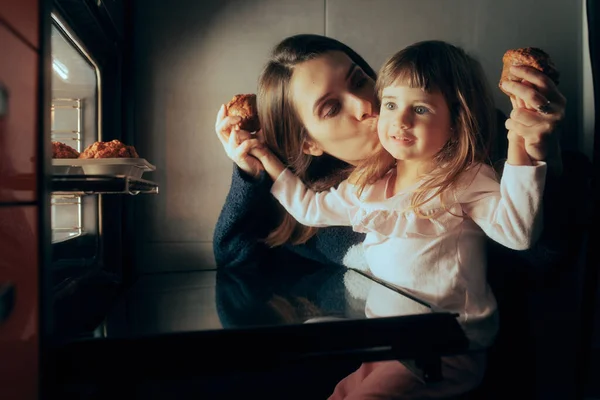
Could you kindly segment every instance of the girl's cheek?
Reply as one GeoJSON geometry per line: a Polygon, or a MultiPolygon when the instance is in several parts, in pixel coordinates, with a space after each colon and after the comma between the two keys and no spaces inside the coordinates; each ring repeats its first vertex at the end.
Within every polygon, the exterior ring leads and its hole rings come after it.
{"type": "Polygon", "coordinates": [[[378,135],[380,135],[384,134],[387,130],[385,122],[380,119],[379,120],[377,126],[377,131],[378,135]]]}

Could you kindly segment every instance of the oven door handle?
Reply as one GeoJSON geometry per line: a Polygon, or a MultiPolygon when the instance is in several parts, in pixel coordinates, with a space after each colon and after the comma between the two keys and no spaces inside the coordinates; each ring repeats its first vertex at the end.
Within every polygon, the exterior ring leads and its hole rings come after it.
{"type": "Polygon", "coordinates": [[[15,286],[10,282],[4,282],[0,284],[0,325],[2,325],[9,317],[14,307],[15,293],[15,286]]]}
{"type": "Polygon", "coordinates": [[[2,119],[8,115],[8,111],[9,95],[8,91],[2,83],[0,81],[0,119],[2,119]]]}

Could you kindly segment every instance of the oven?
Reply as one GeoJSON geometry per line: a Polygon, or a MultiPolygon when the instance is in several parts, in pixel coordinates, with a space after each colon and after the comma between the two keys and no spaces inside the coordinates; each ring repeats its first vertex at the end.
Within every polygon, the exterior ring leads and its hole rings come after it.
{"type": "MultiPolygon", "coordinates": [[[[191,62],[212,67],[192,71],[205,78],[221,61],[210,64],[199,50],[179,53],[178,64],[161,55],[182,46],[179,36],[164,33],[179,26],[201,50],[214,53],[219,24],[197,23],[187,12],[188,5],[207,20],[213,13],[227,23],[226,10],[250,9],[250,2],[212,1],[207,5],[181,0],[168,12],[169,25],[158,30],[152,24],[169,5],[130,0],[0,0],[0,399],[146,397],[150,398],[196,397],[216,393],[233,398],[244,396],[247,388],[272,384],[272,391],[256,391],[273,397],[295,383],[292,378],[312,379],[315,390],[301,383],[295,398],[308,398],[315,393],[326,394],[332,379],[341,379],[364,361],[400,360],[425,382],[442,380],[441,356],[486,352],[489,344],[479,342],[479,331],[487,328],[463,323],[454,315],[359,270],[318,266],[306,260],[256,264],[229,270],[216,268],[210,257],[210,242],[205,231],[198,233],[190,215],[208,226],[212,217],[198,216],[183,206],[215,208],[214,194],[228,183],[208,175],[221,167],[208,152],[203,160],[181,158],[178,152],[188,145],[183,139],[175,145],[163,138],[193,124],[179,122],[183,113],[194,114],[197,97],[234,90],[228,83],[202,82],[203,93],[181,98],[173,95],[150,101],[148,91],[135,87],[151,73],[138,77],[135,43],[135,23],[144,20],[147,35],[156,42],[151,55],[169,82],[198,84],[189,69],[175,67],[191,62]],[[55,142],[82,153],[95,143],[115,140],[137,147],[140,160],[107,163],[90,159],[52,157],[55,142]],[[393,305],[404,312],[380,318],[367,317],[368,304],[393,305]],[[208,189],[193,193],[205,196],[197,203],[187,190],[198,175],[209,182],[208,189]],[[155,127],[149,109],[163,111],[166,127],[155,127]],[[177,167],[198,162],[200,172],[186,170],[179,177],[177,167]]],[[[582,355],[590,347],[596,291],[598,254],[591,239],[573,264],[585,265],[581,297],[581,328],[577,332],[582,355]]],[[[277,12],[314,10],[324,21],[346,6],[342,1],[308,1],[310,7],[288,0],[277,12]]],[[[542,322],[527,317],[511,326],[521,341],[509,344],[518,356],[532,351],[523,332],[542,322]]],[[[555,315],[541,296],[538,304],[519,297],[512,305],[555,315]]],[[[590,23],[590,60],[598,69],[598,34],[590,23]]],[[[599,177],[597,121],[593,151],[592,177],[599,177]]],[[[281,34],[303,27],[302,23],[277,25],[281,34]]],[[[240,68],[239,79],[249,83],[256,76],[240,68]]],[[[568,295],[554,299],[558,305],[580,301],[568,295]]],[[[597,20],[598,10],[588,0],[589,20],[597,20]]],[[[523,362],[517,367],[526,376],[534,366],[523,362]]],[[[588,192],[598,201],[598,186],[595,180],[588,192]]],[[[598,211],[592,210],[590,220],[598,222],[598,211]]],[[[363,40],[346,31],[348,40],[363,40]]],[[[593,95],[598,103],[598,78],[593,95]]],[[[583,377],[587,365],[577,365],[583,377]]],[[[581,113],[598,112],[586,106],[581,113]]],[[[233,44],[227,51],[239,51],[233,44]]]]}

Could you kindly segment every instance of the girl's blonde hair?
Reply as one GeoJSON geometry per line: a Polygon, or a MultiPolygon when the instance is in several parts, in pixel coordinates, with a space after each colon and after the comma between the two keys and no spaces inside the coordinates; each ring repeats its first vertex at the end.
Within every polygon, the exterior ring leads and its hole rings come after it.
{"type": "MultiPolygon", "coordinates": [[[[496,113],[490,89],[481,65],[460,48],[442,41],[422,41],[414,44],[400,51],[391,57],[379,71],[376,87],[378,98],[381,102],[383,89],[393,85],[404,85],[414,88],[419,88],[427,92],[439,91],[444,97],[450,111],[452,129],[450,138],[446,144],[434,157],[435,168],[426,176],[422,185],[414,192],[410,208],[414,210],[421,216],[420,207],[437,196],[444,194],[459,177],[461,173],[476,163],[489,162],[491,146],[496,127],[495,120],[496,113]]],[[[363,162],[352,172],[349,179],[358,186],[359,194],[364,190],[365,186],[373,184],[382,178],[397,162],[381,145],[379,150],[363,162]]]]}
{"type": "MultiPolygon", "coordinates": [[[[290,82],[296,66],[306,61],[314,59],[334,51],[342,51],[370,77],[375,80],[376,76],[375,72],[363,58],[346,45],[332,38],[311,34],[301,34],[286,38],[275,47],[270,59],[264,68],[258,82],[257,105],[263,136],[266,144],[290,170],[314,190],[323,191],[335,186],[348,177],[353,167],[348,164],[329,155],[314,156],[303,153],[303,143],[310,137],[296,110],[290,86],[290,82]]],[[[286,243],[299,244],[306,242],[317,232],[317,228],[301,225],[277,202],[280,217],[279,224],[266,238],[266,243],[271,246],[278,246],[286,243]]]]}

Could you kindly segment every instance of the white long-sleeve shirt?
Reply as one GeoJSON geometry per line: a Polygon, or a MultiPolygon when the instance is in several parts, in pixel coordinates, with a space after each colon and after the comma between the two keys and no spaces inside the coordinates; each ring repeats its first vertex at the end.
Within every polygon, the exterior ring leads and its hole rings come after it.
{"type": "MultiPolygon", "coordinates": [[[[443,196],[444,206],[438,196],[421,207],[421,212],[432,217],[423,219],[410,209],[411,199],[418,184],[387,198],[387,186],[393,183],[393,173],[389,174],[374,185],[367,187],[359,199],[355,186],[345,181],[336,188],[317,193],[307,188],[300,179],[287,170],[281,173],[270,191],[295,219],[306,226],[352,226],[355,231],[367,233],[363,244],[370,271],[375,276],[412,293],[419,298],[447,311],[460,313],[460,321],[476,323],[494,315],[497,307],[495,299],[486,281],[486,254],[485,235],[510,248],[520,250],[530,247],[541,231],[541,205],[546,173],[546,163],[538,163],[534,166],[513,166],[506,163],[500,184],[496,179],[493,168],[480,164],[463,173],[449,195],[443,196]]],[[[381,316],[400,315],[402,310],[395,310],[387,304],[380,314],[371,306],[370,314],[381,316]]],[[[494,324],[486,340],[492,340],[496,329],[494,324]]]]}

